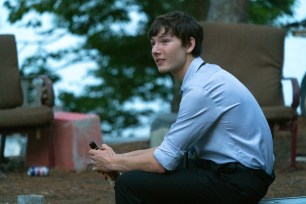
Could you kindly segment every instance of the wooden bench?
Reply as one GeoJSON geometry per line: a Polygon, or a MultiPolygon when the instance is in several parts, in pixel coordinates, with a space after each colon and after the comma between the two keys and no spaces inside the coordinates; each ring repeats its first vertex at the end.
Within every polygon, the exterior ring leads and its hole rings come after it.
{"type": "Polygon", "coordinates": [[[275,203],[280,204],[306,204],[306,196],[302,196],[300,197],[290,197],[278,198],[264,199],[259,202],[259,204],[277,204],[275,203]]]}

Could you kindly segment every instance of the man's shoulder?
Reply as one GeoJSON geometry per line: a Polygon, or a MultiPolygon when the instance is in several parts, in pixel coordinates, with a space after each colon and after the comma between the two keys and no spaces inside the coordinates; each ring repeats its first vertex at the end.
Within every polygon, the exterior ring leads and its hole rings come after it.
{"type": "MultiPolygon", "coordinates": [[[[186,87],[198,86],[202,87],[206,85],[204,84],[210,83],[210,81],[211,77],[216,76],[214,75],[221,72],[219,71],[223,72],[223,69],[219,66],[215,64],[210,64],[206,63],[205,65],[198,69],[196,73],[190,78],[186,84],[186,87]]],[[[217,77],[216,79],[218,79],[217,77]]]]}

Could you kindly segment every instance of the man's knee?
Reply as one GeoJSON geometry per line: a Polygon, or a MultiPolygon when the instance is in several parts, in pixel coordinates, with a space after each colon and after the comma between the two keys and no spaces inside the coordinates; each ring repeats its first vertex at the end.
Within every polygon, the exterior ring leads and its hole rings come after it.
{"type": "Polygon", "coordinates": [[[128,194],[133,193],[130,191],[136,191],[136,189],[139,185],[135,184],[138,182],[139,178],[139,172],[137,171],[132,171],[130,172],[124,173],[117,178],[115,184],[115,192],[120,191],[121,193],[128,194]]]}
{"type": "Polygon", "coordinates": [[[116,203],[138,203],[142,203],[137,187],[139,186],[136,185],[137,176],[135,172],[128,172],[118,176],[118,178],[116,180],[114,190],[115,188],[115,193],[116,203]]]}

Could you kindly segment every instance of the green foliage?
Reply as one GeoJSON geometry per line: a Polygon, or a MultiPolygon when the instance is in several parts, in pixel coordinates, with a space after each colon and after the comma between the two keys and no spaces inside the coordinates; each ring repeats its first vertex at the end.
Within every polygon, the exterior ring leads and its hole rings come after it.
{"type": "Polygon", "coordinates": [[[261,24],[274,24],[276,18],[284,15],[291,16],[293,15],[292,7],[294,4],[295,0],[251,0],[249,3],[249,21],[250,23],[261,24]]]}
{"type": "MultiPolygon", "coordinates": [[[[68,92],[61,93],[59,97],[65,110],[98,114],[103,122],[103,131],[109,134],[118,135],[123,128],[136,126],[140,124],[139,116],[147,116],[153,113],[152,109],[127,108],[127,104],[135,104],[134,101],[151,102],[162,99],[165,103],[171,103],[173,92],[170,75],[160,75],[155,66],[150,53],[150,44],[146,34],[149,25],[156,16],[177,9],[190,13],[199,20],[205,20],[209,6],[209,0],[128,0],[26,0],[5,0],[4,5],[10,10],[9,21],[13,23],[24,21],[24,17],[30,13],[48,14],[53,16],[53,28],[41,31],[44,23],[40,17],[31,17],[25,24],[30,27],[40,29],[40,33],[47,40],[52,36],[62,37],[58,31],[65,29],[71,34],[84,38],[84,43],[77,47],[51,52],[41,50],[23,63],[22,67],[23,73],[48,73],[55,80],[57,76],[52,72],[53,68],[50,61],[58,61],[69,59],[66,65],[84,61],[91,61],[97,63],[97,69],[89,73],[100,81],[96,84],[88,86],[82,94],[78,95],[68,92]],[[137,28],[125,28],[131,20],[129,14],[132,10],[138,12],[142,18],[139,23],[137,28]]],[[[261,23],[271,23],[278,16],[282,14],[292,14],[291,7],[293,0],[283,1],[258,0],[250,2],[250,22],[261,23]]]]}

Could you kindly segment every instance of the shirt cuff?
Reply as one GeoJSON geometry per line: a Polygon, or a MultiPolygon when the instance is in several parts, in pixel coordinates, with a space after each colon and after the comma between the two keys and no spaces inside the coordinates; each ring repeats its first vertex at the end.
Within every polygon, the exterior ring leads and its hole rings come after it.
{"type": "Polygon", "coordinates": [[[167,151],[160,146],[154,151],[154,156],[155,158],[158,162],[161,165],[166,169],[170,171],[174,170],[178,165],[184,154],[183,152],[179,151],[167,151]]]}

